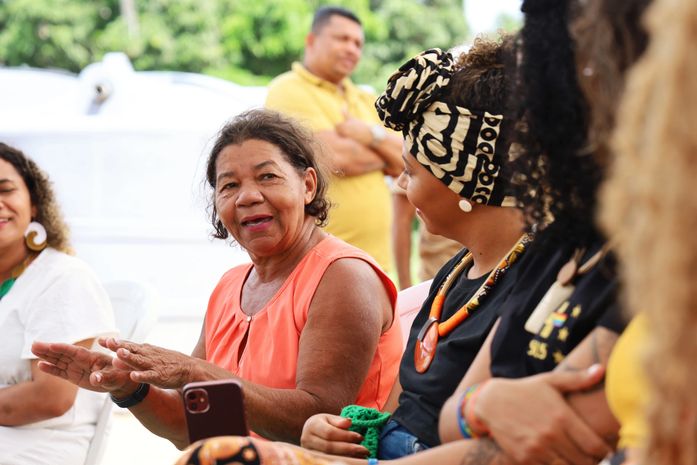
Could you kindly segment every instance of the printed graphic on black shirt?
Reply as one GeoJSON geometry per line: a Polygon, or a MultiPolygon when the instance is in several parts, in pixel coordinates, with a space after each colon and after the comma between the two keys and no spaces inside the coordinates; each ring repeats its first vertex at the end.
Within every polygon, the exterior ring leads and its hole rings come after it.
{"type": "MultiPolygon", "coordinates": [[[[555,279],[558,271],[570,259],[573,249],[548,255],[538,254],[526,257],[529,261],[511,293],[502,312],[501,322],[492,343],[491,358],[491,372],[495,377],[519,378],[553,370],[595,327],[602,326],[618,334],[623,331],[625,324],[617,300],[617,278],[614,268],[614,261],[611,254],[604,258],[588,272],[578,277],[574,282],[575,288],[569,298],[562,302],[546,319],[537,333],[529,333],[524,327],[527,320],[555,279]]],[[[582,261],[593,255],[600,248],[600,243],[589,249],[582,261]]]]}
{"type": "Polygon", "coordinates": [[[572,308],[568,300],[560,305],[558,309],[548,316],[540,332],[530,340],[527,355],[538,360],[547,360],[550,356],[555,365],[559,364],[567,354],[554,342],[566,343],[574,325],[579,318],[582,312],[582,307],[579,303],[572,308]]]}

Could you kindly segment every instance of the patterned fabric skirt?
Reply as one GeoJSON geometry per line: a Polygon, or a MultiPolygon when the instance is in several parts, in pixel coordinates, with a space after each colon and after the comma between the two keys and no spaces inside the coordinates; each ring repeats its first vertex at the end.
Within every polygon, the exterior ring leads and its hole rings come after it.
{"type": "Polygon", "coordinates": [[[187,449],[182,457],[177,461],[175,465],[329,465],[342,463],[321,458],[302,448],[288,444],[254,439],[246,437],[227,436],[207,439],[193,444],[187,449]]]}

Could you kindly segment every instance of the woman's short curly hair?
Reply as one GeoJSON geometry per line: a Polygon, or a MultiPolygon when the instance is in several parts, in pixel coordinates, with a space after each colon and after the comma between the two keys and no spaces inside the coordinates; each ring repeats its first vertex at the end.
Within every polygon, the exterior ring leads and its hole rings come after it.
{"type": "Polygon", "coordinates": [[[36,208],[36,215],[31,219],[41,224],[46,229],[48,246],[66,253],[73,253],[69,240],[69,231],[55,197],[51,183],[46,175],[33,160],[26,156],[23,152],[4,143],[0,142],[0,158],[12,165],[22,178],[29,191],[32,206],[36,208]]]}
{"type": "Polygon", "coordinates": [[[468,51],[458,56],[454,67],[454,71],[448,86],[448,91],[443,93],[442,98],[450,103],[467,108],[480,110],[484,109],[490,113],[503,114],[509,102],[508,94],[510,86],[507,77],[507,71],[504,65],[509,61],[508,56],[512,52],[513,40],[512,35],[502,34],[498,40],[492,40],[481,37],[476,38],[468,51]]]}
{"type": "Polygon", "coordinates": [[[238,145],[252,139],[265,141],[278,147],[288,162],[301,174],[308,168],[313,168],[317,175],[317,185],[314,199],[305,206],[305,213],[315,218],[315,223],[319,226],[326,225],[330,204],[326,197],[328,178],[326,168],[320,161],[318,154],[320,149],[313,135],[293,119],[277,112],[265,109],[254,109],[239,114],[223,127],[219,133],[207,161],[206,180],[212,191],[209,205],[211,222],[214,228],[213,237],[221,239],[229,238],[229,234],[219,217],[215,204],[216,164],[220,152],[229,145],[238,145]]]}

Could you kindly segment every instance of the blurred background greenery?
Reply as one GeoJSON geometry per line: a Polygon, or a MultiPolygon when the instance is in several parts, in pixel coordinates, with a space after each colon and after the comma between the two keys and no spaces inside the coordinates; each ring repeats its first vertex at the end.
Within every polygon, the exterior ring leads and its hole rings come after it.
{"type": "MultiPolygon", "coordinates": [[[[328,3],[345,6],[355,11],[363,21],[367,43],[362,61],[354,77],[355,82],[370,84],[380,92],[388,76],[404,61],[425,48],[437,47],[448,49],[470,38],[461,0],[337,0],[329,2],[318,0],[0,0],[0,65],[64,69],[77,73],[88,64],[100,60],[107,51],[124,51],[138,70],[173,70],[209,74],[247,85],[264,85],[275,76],[287,70],[292,62],[301,58],[304,40],[315,8],[328,3]]],[[[516,22],[502,16],[500,24],[507,29],[516,28],[516,22]]]]}

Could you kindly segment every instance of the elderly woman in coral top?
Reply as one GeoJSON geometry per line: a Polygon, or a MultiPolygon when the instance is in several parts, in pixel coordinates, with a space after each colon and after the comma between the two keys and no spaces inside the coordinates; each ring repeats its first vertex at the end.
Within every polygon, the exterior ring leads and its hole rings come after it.
{"type": "Polygon", "coordinates": [[[224,275],[211,295],[201,335],[191,357],[161,348],[111,339],[99,341],[117,354],[115,359],[77,346],[35,343],[33,352],[44,360],[40,365],[44,371],[67,379],[83,388],[110,392],[116,404],[127,408],[153,432],[182,447],[188,444],[181,393],[177,389],[192,381],[236,378],[242,383],[250,429],[267,438],[298,443],[304,420],[318,412],[337,412],[349,402],[382,409],[395,379],[402,347],[398,322],[394,317],[395,287],[369,255],[323,232],[320,227],[327,219],[326,181],[315,157],[313,139],[291,120],[266,110],[256,110],[240,115],[223,128],[208,160],[207,181],[213,191],[212,221],[217,239],[231,237],[250,254],[252,263],[233,268],[224,275]]]}

